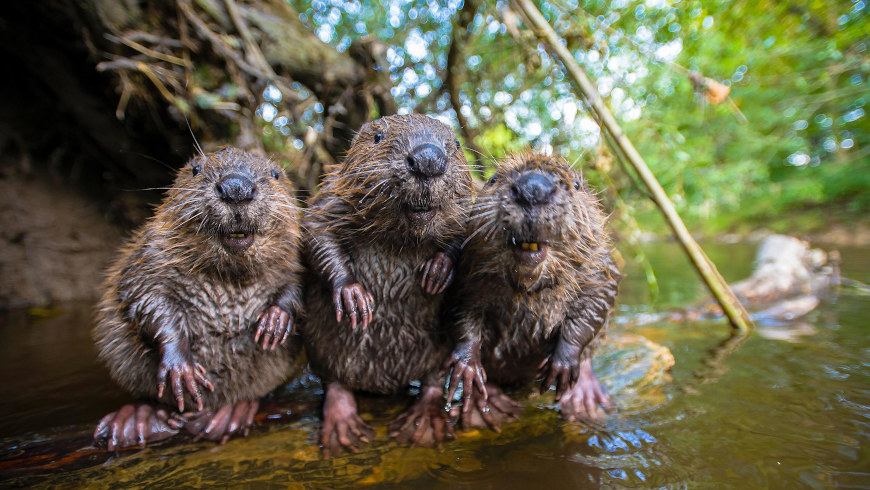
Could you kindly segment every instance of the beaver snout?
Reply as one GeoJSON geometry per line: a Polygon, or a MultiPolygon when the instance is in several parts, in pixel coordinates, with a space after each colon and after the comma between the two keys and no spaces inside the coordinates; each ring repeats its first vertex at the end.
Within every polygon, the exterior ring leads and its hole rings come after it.
{"type": "Polygon", "coordinates": [[[406,160],[408,167],[413,174],[422,178],[433,178],[444,174],[447,169],[447,158],[444,152],[436,145],[430,143],[426,143],[417,146],[411,151],[406,160]]]}
{"type": "Polygon", "coordinates": [[[247,177],[242,174],[229,174],[220,180],[215,186],[216,193],[219,199],[231,204],[244,204],[248,203],[254,199],[257,189],[256,184],[247,177]]]}
{"type": "Polygon", "coordinates": [[[542,205],[550,203],[556,190],[556,186],[548,176],[536,173],[526,173],[519,178],[511,187],[511,193],[513,200],[519,204],[529,206],[542,205]]]}

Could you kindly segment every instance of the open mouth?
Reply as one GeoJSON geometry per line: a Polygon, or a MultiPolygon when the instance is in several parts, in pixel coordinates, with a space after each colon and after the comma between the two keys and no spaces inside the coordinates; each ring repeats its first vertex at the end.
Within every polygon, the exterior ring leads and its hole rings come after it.
{"type": "Polygon", "coordinates": [[[221,236],[221,243],[232,252],[240,252],[245,250],[253,244],[254,236],[252,233],[237,232],[233,232],[221,236]]]}
{"type": "Polygon", "coordinates": [[[546,243],[530,241],[519,241],[516,239],[512,239],[513,249],[513,253],[516,260],[522,265],[533,267],[538,265],[546,259],[548,248],[546,243]]]}
{"type": "Polygon", "coordinates": [[[430,221],[434,217],[436,212],[434,208],[428,205],[414,204],[410,204],[408,207],[408,216],[415,225],[420,226],[430,221]]]}

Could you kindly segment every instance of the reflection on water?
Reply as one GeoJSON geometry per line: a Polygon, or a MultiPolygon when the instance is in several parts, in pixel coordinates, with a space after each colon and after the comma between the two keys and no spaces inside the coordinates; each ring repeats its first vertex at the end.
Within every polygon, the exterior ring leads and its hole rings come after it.
{"type": "MultiPolygon", "coordinates": [[[[322,462],[313,443],[319,422],[320,386],[305,375],[278,392],[266,403],[269,413],[258,418],[260,425],[247,439],[232,440],[224,446],[180,440],[136,451],[113,454],[88,449],[88,433],[101,415],[127,400],[95,363],[88,333],[90,314],[87,307],[67,308],[57,316],[19,312],[0,316],[0,483],[7,485],[63,483],[72,485],[109,486],[142,484],[172,485],[241,482],[318,486],[394,483],[424,487],[511,488],[615,486],[644,487],[709,484],[748,487],[791,487],[870,486],[870,339],[866,325],[870,296],[845,290],[832,302],[825,302],[802,323],[766,328],[743,341],[729,337],[725,322],[651,324],[628,331],[617,328],[595,366],[618,409],[593,425],[565,423],[555,413],[553,395],[533,396],[533,385],[512,392],[527,401],[523,418],[500,433],[466,432],[440,450],[401,447],[390,442],[382,426],[406,406],[407,398],[362,397],[361,410],[380,430],[375,441],[358,454],[322,462]]],[[[703,296],[704,290],[675,244],[649,245],[647,254],[657,270],[661,290],[657,299],[650,298],[643,277],[630,265],[620,299],[620,315],[636,315],[685,304],[703,296]]],[[[720,245],[707,248],[728,280],[749,276],[754,245],[720,245]]],[[[870,250],[842,250],[844,276],[870,283],[870,250]]]]}

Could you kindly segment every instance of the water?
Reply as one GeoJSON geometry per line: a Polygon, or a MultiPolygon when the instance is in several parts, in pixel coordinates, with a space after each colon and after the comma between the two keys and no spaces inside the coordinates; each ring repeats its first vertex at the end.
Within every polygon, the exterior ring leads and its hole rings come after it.
{"type": "MultiPolygon", "coordinates": [[[[742,343],[730,338],[725,322],[659,323],[634,328],[616,327],[609,346],[597,360],[596,368],[619,410],[592,425],[566,423],[551,409],[552,395],[530,396],[532,385],[513,392],[527,401],[523,418],[500,433],[464,433],[441,449],[408,448],[391,443],[382,426],[406,406],[407,398],[362,398],[360,404],[365,417],[380,429],[376,440],[358,454],[321,462],[314,443],[319,422],[320,384],[305,374],[264,403],[269,416],[259,416],[260,426],[246,439],[233,440],[223,447],[182,438],[137,451],[111,453],[91,448],[88,434],[101,416],[129,400],[93,361],[89,305],[67,305],[59,311],[5,313],[0,322],[0,485],[47,485],[77,486],[250,484],[260,486],[344,486],[359,485],[478,488],[720,486],[763,488],[870,487],[870,336],[867,329],[870,296],[847,289],[793,326],[761,328],[742,343]]],[[[654,244],[644,250],[658,272],[659,294],[653,298],[637,265],[627,265],[618,314],[622,320],[703,298],[705,290],[675,244],[654,244]]],[[[718,245],[706,247],[727,280],[749,276],[754,245],[718,245]]],[[[870,284],[870,249],[842,249],[844,276],[870,284]]]]}

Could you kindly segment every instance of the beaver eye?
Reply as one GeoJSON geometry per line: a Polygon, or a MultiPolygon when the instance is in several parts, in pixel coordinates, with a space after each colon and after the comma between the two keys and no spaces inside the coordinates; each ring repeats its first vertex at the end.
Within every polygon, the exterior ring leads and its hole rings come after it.
{"type": "Polygon", "coordinates": [[[488,183],[491,185],[496,183],[498,179],[497,176],[493,175],[489,180],[488,183]]]}
{"type": "Polygon", "coordinates": [[[280,177],[280,172],[276,170],[273,169],[272,171],[272,175],[277,181],[280,177]]]}
{"type": "Polygon", "coordinates": [[[383,133],[379,131],[379,132],[376,133],[374,138],[374,142],[377,143],[381,142],[383,138],[383,133]]]}
{"type": "Polygon", "coordinates": [[[455,139],[455,145],[457,149],[462,149],[460,141],[457,139],[455,139]]]}
{"type": "Polygon", "coordinates": [[[573,181],[573,185],[576,191],[580,189],[580,184],[579,180],[575,180],[573,181]]]}
{"type": "Polygon", "coordinates": [[[192,175],[195,176],[200,172],[201,168],[199,165],[195,165],[197,166],[193,166],[191,170],[192,170],[192,175]]]}

